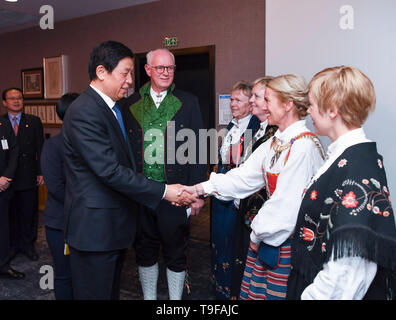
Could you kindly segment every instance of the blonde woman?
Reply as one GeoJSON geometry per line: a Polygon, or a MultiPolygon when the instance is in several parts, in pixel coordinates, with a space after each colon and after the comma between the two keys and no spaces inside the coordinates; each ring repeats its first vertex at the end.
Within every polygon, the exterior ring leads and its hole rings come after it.
{"type": "Polygon", "coordinates": [[[301,205],[292,245],[292,272],[289,279],[287,295],[289,299],[329,300],[340,299],[386,299],[394,297],[395,292],[396,248],[396,234],[394,218],[382,156],[377,153],[376,143],[368,140],[362,127],[370,112],[374,111],[376,98],[374,88],[367,76],[355,67],[342,66],[323,70],[314,76],[309,85],[309,97],[311,105],[308,112],[312,118],[316,134],[329,137],[332,142],[328,149],[328,159],[319,170],[308,187],[301,205]]]}
{"type": "Polygon", "coordinates": [[[308,104],[308,90],[306,82],[301,76],[291,74],[276,77],[268,83],[265,92],[265,99],[267,103],[268,124],[279,126],[275,135],[257,148],[244,164],[230,171],[226,174],[216,174],[212,173],[208,181],[184,189],[199,195],[211,194],[243,199],[265,187],[269,198],[260,209],[251,224],[250,245],[240,295],[240,299],[266,299],[270,300],[285,299],[287,281],[290,270],[290,239],[293,234],[303,191],[312,177],[323,162],[323,151],[317,137],[306,127],[304,118],[307,114],[308,104]]]}

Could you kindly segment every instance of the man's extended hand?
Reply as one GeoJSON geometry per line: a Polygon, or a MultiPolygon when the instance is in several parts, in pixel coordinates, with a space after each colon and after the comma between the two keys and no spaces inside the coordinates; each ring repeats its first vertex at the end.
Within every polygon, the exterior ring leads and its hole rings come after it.
{"type": "Polygon", "coordinates": [[[195,184],[197,185],[189,186],[182,186],[181,190],[180,188],[180,193],[185,191],[191,194],[195,197],[198,197],[205,194],[204,190],[203,189],[201,184],[195,184]]]}
{"type": "Polygon", "coordinates": [[[2,192],[6,190],[10,185],[10,183],[12,180],[12,179],[2,176],[0,178],[0,192],[2,192]]]}
{"type": "Polygon", "coordinates": [[[170,202],[175,205],[181,206],[185,205],[189,205],[197,201],[198,199],[193,195],[185,191],[183,192],[182,188],[183,186],[179,184],[175,184],[171,185],[167,185],[167,188],[166,193],[164,199],[170,202]]]}

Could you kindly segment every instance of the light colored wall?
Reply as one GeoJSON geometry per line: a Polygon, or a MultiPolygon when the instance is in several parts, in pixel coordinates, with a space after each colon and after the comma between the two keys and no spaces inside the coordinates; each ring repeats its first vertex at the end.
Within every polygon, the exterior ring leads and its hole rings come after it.
{"type": "MultiPolygon", "coordinates": [[[[394,102],[395,91],[396,57],[396,43],[395,39],[396,31],[396,0],[381,0],[377,1],[367,0],[301,0],[297,1],[289,0],[266,0],[266,68],[267,74],[275,75],[287,73],[297,73],[303,75],[308,82],[313,75],[326,67],[341,65],[351,65],[359,68],[372,80],[377,94],[377,103],[375,112],[369,116],[364,128],[369,139],[376,141],[379,153],[383,155],[390,192],[396,192],[396,177],[395,144],[394,139],[396,135],[396,110],[394,102]],[[342,30],[339,25],[339,21],[344,14],[340,14],[340,8],[344,5],[350,5],[354,10],[354,30],[342,30]]],[[[329,140],[324,139],[325,144],[329,145],[329,140]]]]}

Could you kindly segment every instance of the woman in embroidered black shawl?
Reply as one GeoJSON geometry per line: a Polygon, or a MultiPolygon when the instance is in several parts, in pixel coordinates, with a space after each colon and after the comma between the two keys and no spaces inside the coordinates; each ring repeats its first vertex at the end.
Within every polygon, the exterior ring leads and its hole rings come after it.
{"type": "Polygon", "coordinates": [[[323,70],[314,76],[309,85],[310,114],[317,134],[329,137],[332,142],[328,150],[328,159],[313,178],[306,190],[300,209],[292,245],[292,271],[289,278],[287,295],[288,299],[386,299],[393,298],[395,293],[396,243],[395,220],[390,198],[382,156],[377,153],[376,143],[367,139],[362,126],[370,111],[374,111],[376,98],[372,83],[361,71],[353,67],[340,66],[323,70]]]}

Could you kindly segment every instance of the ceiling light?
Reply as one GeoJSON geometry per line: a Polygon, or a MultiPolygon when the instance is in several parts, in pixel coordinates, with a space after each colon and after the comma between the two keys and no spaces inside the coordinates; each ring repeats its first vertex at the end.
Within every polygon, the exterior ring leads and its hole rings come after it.
{"type": "Polygon", "coordinates": [[[4,1],[11,2],[17,2],[19,0],[6,0],[4,1]]]}

